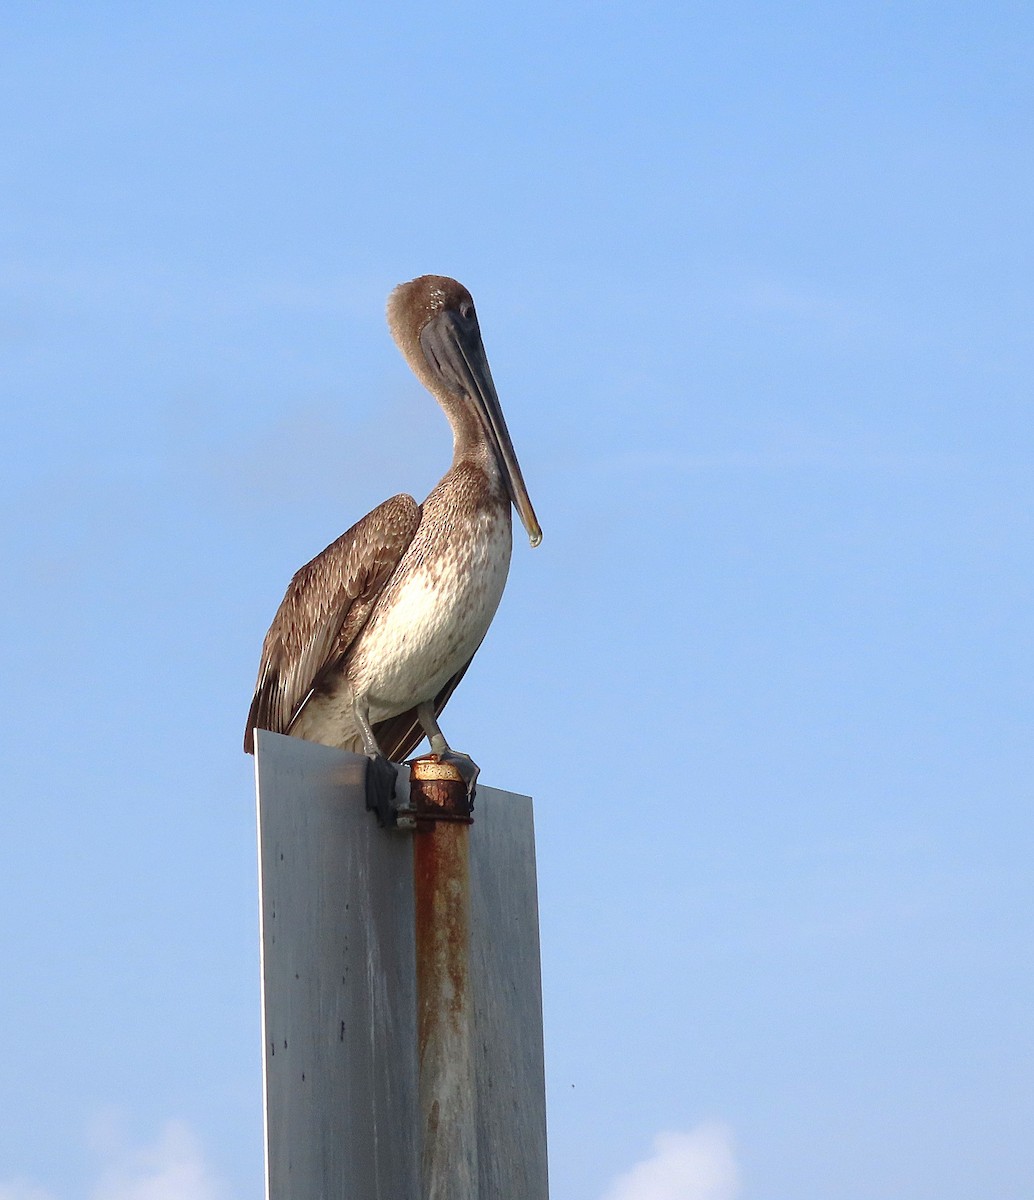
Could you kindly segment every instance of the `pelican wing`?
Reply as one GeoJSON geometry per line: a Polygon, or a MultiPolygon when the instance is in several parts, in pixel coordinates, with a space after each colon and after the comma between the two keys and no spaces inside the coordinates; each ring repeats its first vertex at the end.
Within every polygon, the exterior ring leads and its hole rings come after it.
{"type": "Polygon", "coordinates": [[[247,720],[244,749],[253,754],[255,728],[285,733],[324,674],[339,664],[366,623],[381,592],[395,570],[419,525],[421,508],[412,497],[401,493],[378,506],[295,574],[264,641],[257,685],[247,720]]]}

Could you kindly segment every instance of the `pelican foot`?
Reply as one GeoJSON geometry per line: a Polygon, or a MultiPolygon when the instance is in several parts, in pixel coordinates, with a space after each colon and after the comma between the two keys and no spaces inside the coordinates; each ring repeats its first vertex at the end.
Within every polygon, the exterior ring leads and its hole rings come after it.
{"type": "Polygon", "coordinates": [[[476,794],[476,781],[481,769],[467,754],[447,749],[437,754],[439,761],[453,766],[466,784],[468,797],[472,805],[476,794]]]}
{"type": "Polygon", "coordinates": [[[372,755],[368,756],[368,763],[365,775],[366,809],[375,813],[380,826],[395,826],[397,819],[397,807],[395,803],[395,790],[398,770],[384,755],[372,755]]]}

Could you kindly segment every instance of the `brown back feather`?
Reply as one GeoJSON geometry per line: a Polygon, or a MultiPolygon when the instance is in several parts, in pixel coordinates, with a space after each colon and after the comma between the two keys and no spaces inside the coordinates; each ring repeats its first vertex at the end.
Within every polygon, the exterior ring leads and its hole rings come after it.
{"type": "Polygon", "coordinates": [[[243,749],[253,754],[255,728],[284,733],[325,674],[338,666],[369,618],[375,604],[420,525],[421,508],[412,497],[401,493],[378,506],[295,574],[264,641],[256,689],[248,716],[243,749]]]}

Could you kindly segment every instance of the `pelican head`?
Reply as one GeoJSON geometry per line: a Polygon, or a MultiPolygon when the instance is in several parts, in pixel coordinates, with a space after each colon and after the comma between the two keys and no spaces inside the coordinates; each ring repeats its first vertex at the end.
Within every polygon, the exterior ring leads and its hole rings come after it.
{"type": "Polygon", "coordinates": [[[473,301],[467,289],[451,278],[427,274],[397,287],[390,295],[387,310],[389,329],[410,367],[442,405],[458,431],[457,401],[464,413],[474,417],[478,437],[492,449],[511,500],[518,513],[533,547],[541,542],[542,532],[529,498],[488,365],[473,301]]]}

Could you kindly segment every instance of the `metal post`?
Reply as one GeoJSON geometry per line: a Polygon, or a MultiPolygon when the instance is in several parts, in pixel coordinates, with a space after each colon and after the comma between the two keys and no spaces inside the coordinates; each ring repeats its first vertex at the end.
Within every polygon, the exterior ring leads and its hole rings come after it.
{"type": "Polygon", "coordinates": [[[412,763],[409,801],[417,814],[414,841],[414,897],[419,1093],[423,1136],[422,1159],[423,1200],[476,1200],[478,1181],[478,1158],[470,969],[470,867],[469,844],[470,810],[464,782],[456,771],[430,756],[412,763]]]}

